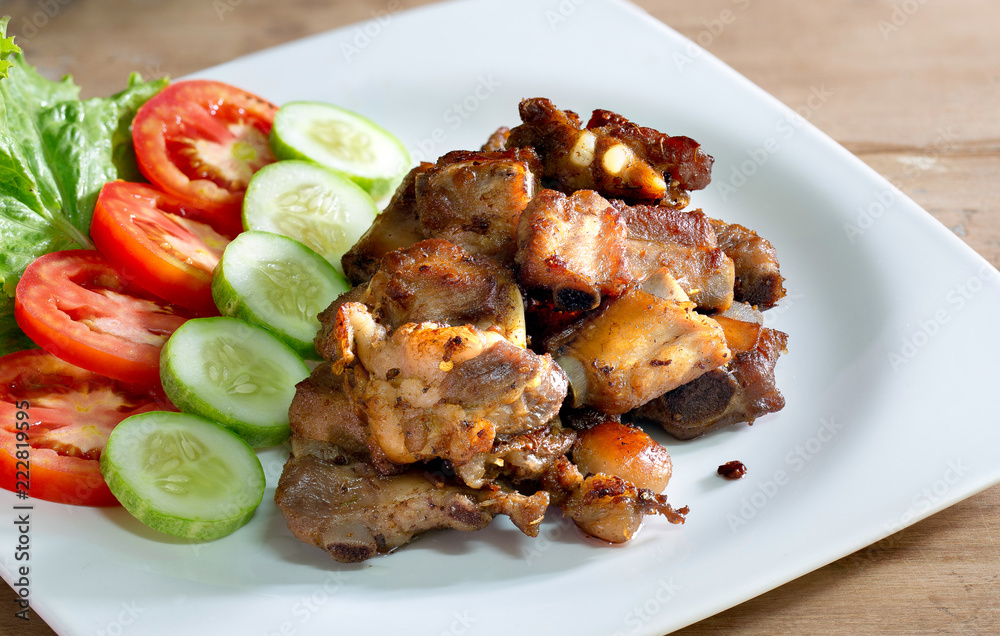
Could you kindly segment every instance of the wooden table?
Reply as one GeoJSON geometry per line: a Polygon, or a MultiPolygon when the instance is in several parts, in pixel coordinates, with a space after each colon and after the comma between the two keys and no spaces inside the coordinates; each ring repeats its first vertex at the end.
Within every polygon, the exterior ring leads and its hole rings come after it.
{"type": "MultiPolygon", "coordinates": [[[[680,0],[639,0],[640,7],[688,36],[793,108],[805,102],[812,87],[824,87],[833,95],[810,120],[890,180],[996,266],[1000,266],[1000,96],[1000,5],[993,0],[834,0],[818,3],[790,0],[704,0],[698,4],[680,0]]],[[[933,632],[1000,633],[1000,487],[994,487],[884,540],[748,602],[683,630],[684,634],[850,633],[855,634],[933,632]]],[[[0,12],[12,15],[11,29],[33,63],[52,77],[71,72],[88,97],[118,91],[130,71],[175,77],[271,45],[372,17],[376,11],[429,4],[427,0],[310,1],[278,2],[247,0],[135,0],[75,1],[4,0],[0,12]]],[[[0,633],[33,636],[52,633],[37,616],[26,624],[13,618],[13,592],[7,587],[0,592],[0,633]]]]}

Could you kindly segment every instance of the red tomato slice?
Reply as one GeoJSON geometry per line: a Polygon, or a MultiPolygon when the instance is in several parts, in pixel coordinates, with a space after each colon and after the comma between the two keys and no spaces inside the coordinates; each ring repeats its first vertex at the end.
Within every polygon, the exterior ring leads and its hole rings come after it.
{"type": "Polygon", "coordinates": [[[16,492],[25,491],[30,498],[81,505],[108,506],[118,504],[101,476],[99,459],[112,429],[125,417],[152,410],[176,410],[164,397],[145,388],[135,387],[73,366],[42,350],[30,350],[6,355],[0,359],[0,487],[16,492]]]}
{"type": "Polygon", "coordinates": [[[269,146],[269,136],[277,107],[259,97],[223,83],[203,79],[173,83],[144,104],[139,110],[133,122],[133,139],[139,167],[148,180],[167,193],[177,196],[188,204],[231,219],[239,217],[242,200],[250,177],[260,168],[276,160],[269,146]]]}
{"type": "Polygon", "coordinates": [[[97,200],[91,227],[91,235],[99,251],[114,265],[147,291],[166,301],[192,309],[200,315],[218,315],[211,293],[212,273],[230,239],[203,222],[204,213],[184,205],[179,199],[142,184],[116,181],[104,185],[97,200]]]}
{"type": "Polygon", "coordinates": [[[159,352],[171,333],[191,316],[191,312],[155,298],[131,283],[96,250],[68,250],[48,254],[38,258],[27,267],[17,286],[15,296],[15,318],[21,329],[36,343],[59,358],[88,370],[126,382],[150,386],[159,386],[159,352]]]}

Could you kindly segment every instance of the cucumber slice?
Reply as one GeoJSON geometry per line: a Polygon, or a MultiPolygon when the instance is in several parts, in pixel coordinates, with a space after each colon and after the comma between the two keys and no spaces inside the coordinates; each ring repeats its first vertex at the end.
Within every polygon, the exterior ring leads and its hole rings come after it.
{"type": "Polygon", "coordinates": [[[370,226],[378,213],[375,203],[365,191],[341,174],[313,163],[302,161],[280,161],[261,168],[250,180],[243,204],[243,223],[247,230],[272,232],[290,237],[303,243],[322,256],[342,275],[341,257],[363,234],[370,226]]]}
{"type": "Polygon", "coordinates": [[[100,458],[101,471],[111,491],[127,510],[141,522],[158,531],[175,536],[198,540],[212,540],[229,534],[247,523],[262,500],[265,489],[265,476],[259,458],[242,438],[219,424],[197,416],[180,413],[154,411],[128,417],[115,427],[100,458]]]}
{"type": "Polygon", "coordinates": [[[308,367],[292,349],[267,330],[231,317],[189,319],[175,331],[161,352],[160,373],[164,389],[169,399],[184,412],[196,414],[218,422],[235,431],[254,448],[282,443],[289,435],[288,410],[295,393],[295,384],[309,375],[308,367]]]}
{"type": "Polygon", "coordinates": [[[318,313],[326,308],[341,294],[351,289],[349,283],[322,257],[299,241],[269,232],[249,231],[241,234],[228,245],[214,273],[211,286],[213,299],[222,314],[268,328],[302,357],[318,359],[313,340],[320,328],[318,313]]]}
{"type": "Polygon", "coordinates": [[[306,159],[343,172],[375,198],[381,197],[395,189],[410,166],[411,159],[404,145],[390,133],[361,115],[327,103],[299,101],[285,104],[277,112],[271,134],[271,146],[276,156],[282,159],[306,159]]]}

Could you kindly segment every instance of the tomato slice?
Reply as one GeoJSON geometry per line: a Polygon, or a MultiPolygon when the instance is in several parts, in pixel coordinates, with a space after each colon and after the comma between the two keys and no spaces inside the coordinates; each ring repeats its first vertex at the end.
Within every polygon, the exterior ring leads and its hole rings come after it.
{"type": "Polygon", "coordinates": [[[140,107],[133,122],[133,139],[139,167],[148,180],[164,191],[178,197],[190,205],[230,218],[238,218],[243,197],[249,179],[258,169],[276,160],[269,146],[269,136],[277,107],[261,98],[221,82],[205,80],[192,80],[173,83],[140,107]]]}
{"type": "Polygon", "coordinates": [[[15,352],[0,358],[0,487],[16,492],[26,492],[30,498],[81,505],[108,506],[118,504],[101,476],[99,459],[112,429],[126,417],[151,410],[176,410],[162,395],[148,389],[129,385],[74,366],[42,350],[15,352]]]}
{"type": "Polygon", "coordinates": [[[159,385],[159,352],[171,333],[194,314],[188,310],[155,298],[130,282],[96,250],[68,250],[43,255],[29,265],[18,283],[15,294],[15,318],[21,329],[38,345],[62,359],[85,369],[126,382],[152,386],[159,385]]]}
{"type": "Polygon", "coordinates": [[[186,205],[178,199],[144,184],[116,181],[105,184],[98,197],[91,227],[91,235],[99,251],[118,269],[133,276],[135,283],[161,299],[193,310],[200,315],[219,315],[211,295],[212,273],[231,237],[221,234],[203,221],[204,213],[186,205]]]}

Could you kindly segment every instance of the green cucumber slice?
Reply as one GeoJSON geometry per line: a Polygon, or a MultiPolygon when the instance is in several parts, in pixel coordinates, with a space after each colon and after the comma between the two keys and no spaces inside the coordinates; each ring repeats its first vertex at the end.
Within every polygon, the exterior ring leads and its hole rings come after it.
{"type": "Polygon", "coordinates": [[[265,329],[231,317],[196,318],[187,321],[173,333],[161,352],[160,373],[164,389],[169,399],[184,412],[196,414],[220,423],[236,432],[254,448],[279,444],[289,436],[288,410],[295,393],[295,385],[310,374],[307,365],[289,346],[265,329]]]}
{"type": "Polygon", "coordinates": [[[271,147],[279,159],[305,159],[343,172],[375,198],[379,198],[394,190],[410,167],[411,159],[405,147],[395,136],[361,115],[327,103],[301,101],[284,104],[277,112],[271,134],[271,147]]]}
{"type": "Polygon", "coordinates": [[[326,308],[341,294],[351,289],[349,283],[322,257],[299,241],[270,232],[248,231],[241,234],[228,245],[214,272],[211,289],[216,306],[223,315],[238,318],[269,329],[302,357],[318,359],[313,340],[320,328],[318,313],[326,308]]]}
{"type": "Polygon", "coordinates": [[[153,411],[129,417],[115,427],[100,458],[101,471],[112,493],[132,515],[149,527],[169,535],[196,540],[212,540],[229,534],[247,523],[262,500],[265,489],[265,476],[259,459],[246,442],[233,432],[209,420],[189,414],[153,411]]]}
{"type": "Polygon", "coordinates": [[[280,161],[261,168],[250,180],[243,204],[243,223],[247,230],[272,232],[290,237],[303,243],[322,256],[342,275],[341,258],[358,240],[371,225],[378,213],[375,203],[365,191],[341,174],[313,163],[302,161],[280,161]]]}

